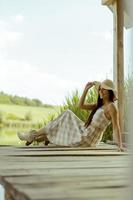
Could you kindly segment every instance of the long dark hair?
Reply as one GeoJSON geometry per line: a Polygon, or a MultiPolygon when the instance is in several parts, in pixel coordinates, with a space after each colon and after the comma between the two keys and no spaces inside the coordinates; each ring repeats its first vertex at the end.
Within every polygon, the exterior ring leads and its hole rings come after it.
{"type": "MultiPolygon", "coordinates": [[[[98,95],[97,102],[96,106],[92,111],[86,121],[84,126],[87,128],[90,124],[94,115],[98,109],[99,108],[103,106],[103,99],[101,99],[99,93],[98,95]]],[[[112,102],[114,102],[114,94],[112,90],[108,90],[109,92],[109,100],[112,102]]]]}

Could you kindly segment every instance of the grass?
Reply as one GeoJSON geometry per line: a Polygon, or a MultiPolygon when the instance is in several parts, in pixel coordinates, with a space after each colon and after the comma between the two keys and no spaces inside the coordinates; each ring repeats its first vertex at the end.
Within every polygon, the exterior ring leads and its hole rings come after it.
{"type": "Polygon", "coordinates": [[[19,118],[23,119],[27,113],[30,113],[32,117],[32,118],[31,122],[34,123],[42,123],[43,121],[47,121],[48,116],[53,114],[56,115],[59,109],[59,107],[48,108],[42,107],[23,106],[18,105],[14,105],[0,104],[0,111],[3,113],[3,117],[5,117],[9,115],[9,114],[13,114],[18,116],[19,118]]]}
{"type": "Polygon", "coordinates": [[[25,145],[23,144],[25,143],[20,140],[19,139],[17,136],[18,129],[3,129],[1,130],[0,131],[0,145],[16,145],[14,146],[18,145],[17,146],[21,145],[25,145]]]}
{"type": "Polygon", "coordinates": [[[59,107],[56,107],[56,106],[52,108],[38,107],[24,106],[16,105],[0,104],[0,112],[2,113],[2,117],[4,121],[7,126],[5,127],[1,127],[0,132],[0,145],[23,145],[24,143],[18,139],[17,134],[18,131],[26,131],[26,130],[34,128],[37,129],[42,126],[54,116],[57,116],[59,109],[59,107]],[[19,120],[21,119],[25,119],[25,117],[27,113],[30,113],[31,116],[31,120],[27,121],[19,120]],[[8,118],[9,116],[12,117],[12,120],[9,120],[8,118]],[[33,126],[37,124],[37,127],[33,126]],[[16,120],[15,118],[16,116],[16,120]]]}
{"type": "Polygon", "coordinates": [[[60,107],[59,106],[51,107],[38,107],[26,106],[14,105],[4,104],[0,104],[0,119],[1,117],[0,126],[0,145],[24,145],[24,142],[19,140],[19,139],[17,136],[17,132],[26,131],[30,129],[37,129],[43,126],[54,118],[59,114],[60,107]],[[27,117],[31,116],[30,117],[32,118],[28,120],[27,117]]]}

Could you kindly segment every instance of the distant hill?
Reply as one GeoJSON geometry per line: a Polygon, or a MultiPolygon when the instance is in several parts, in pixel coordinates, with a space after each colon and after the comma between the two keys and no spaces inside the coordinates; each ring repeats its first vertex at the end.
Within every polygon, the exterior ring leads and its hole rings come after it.
{"type": "Polygon", "coordinates": [[[30,99],[26,97],[21,97],[17,95],[13,95],[15,96],[7,94],[2,91],[0,93],[0,104],[7,104],[18,105],[27,106],[31,106],[46,107],[54,107],[53,105],[45,104],[43,102],[38,99],[30,99]]]}

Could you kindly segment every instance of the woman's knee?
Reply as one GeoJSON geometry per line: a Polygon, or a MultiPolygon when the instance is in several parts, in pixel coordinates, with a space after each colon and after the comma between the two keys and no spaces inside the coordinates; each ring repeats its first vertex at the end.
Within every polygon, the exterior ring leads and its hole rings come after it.
{"type": "Polygon", "coordinates": [[[71,110],[67,109],[67,111],[66,109],[64,113],[68,114],[72,114],[73,112],[71,110]]]}

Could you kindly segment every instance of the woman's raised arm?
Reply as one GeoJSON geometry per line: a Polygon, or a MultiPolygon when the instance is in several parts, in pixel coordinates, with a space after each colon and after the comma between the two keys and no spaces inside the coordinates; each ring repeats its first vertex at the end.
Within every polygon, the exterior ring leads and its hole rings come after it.
{"type": "Polygon", "coordinates": [[[89,110],[93,110],[96,106],[96,104],[91,104],[93,103],[88,104],[90,103],[85,103],[85,100],[88,90],[94,85],[96,84],[93,82],[88,82],[85,87],[83,92],[80,98],[78,105],[79,108],[89,110]]]}

